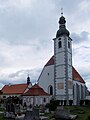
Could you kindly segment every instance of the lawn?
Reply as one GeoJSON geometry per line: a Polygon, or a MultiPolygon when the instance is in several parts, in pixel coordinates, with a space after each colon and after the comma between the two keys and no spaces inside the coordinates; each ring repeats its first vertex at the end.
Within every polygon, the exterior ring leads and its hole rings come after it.
{"type": "Polygon", "coordinates": [[[77,120],[90,120],[90,118],[88,119],[87,119],[89,115],[90,117],[90,106],[70,106],[65,108],[69,109],[71,114],[74,114],[78,116],[76,119],[77,120]]]}
{"type": "Polygon", "coordinates": [[[0,120],[6,120],[4,119],[2,114],[0,114],[0,120]]]}
{"type": "MultiPolygon", "coordinates": [[[[70,114],[75,115],[77,115],[77,118],[74,120],[84,120],[90,120],[90,117],[89,118],[89,119],[88,118],[88,116],[90,116],[90,110],[90,106],[64,106],[64,109],[68,109],[70,112],[70,114]]],[[[48,120],[52,120],[53,116],[53,114],[48,113],[50,114],[46,115],[47,116],[51,119],[48,120]]]]}

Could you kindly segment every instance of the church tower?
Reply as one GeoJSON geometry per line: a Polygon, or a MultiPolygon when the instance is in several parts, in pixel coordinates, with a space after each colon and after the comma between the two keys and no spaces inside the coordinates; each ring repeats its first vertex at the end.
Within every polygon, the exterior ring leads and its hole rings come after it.
{"type": "Polygon", "coordinates": [[[68,30],[66,28],[66,24],[65,26],[66,21],[64,15],[63,17],[63,13],[61,13],[61,16],[59,20],[59,29],[56,34],[56,38],[52,39],[54,40],[54,94],[55,98],[59,100],[63,100],[63,101],[68,103],[69,100],[73,100],[73,88],[72,73],[72,40],[69,36],[70,34],[68,30]]]}

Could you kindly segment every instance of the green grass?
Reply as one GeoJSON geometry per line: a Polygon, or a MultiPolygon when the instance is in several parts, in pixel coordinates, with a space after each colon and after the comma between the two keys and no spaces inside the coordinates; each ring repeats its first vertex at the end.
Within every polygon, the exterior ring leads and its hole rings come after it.
{"type": "MultiPolygon", "coordinates": [[[[90,117],[90,106],[65,106],[64,109],[68,109],[70,112],[70,114],[75,115],[77,115],[77,118],[74,120],[89,120],[88,117],[89,115],[90,117]]],[[[48,116],[49,120],[52,120],[53,116],[54,115],[50,113],[45,115],[48,116]]]]}
{"type": "Polygon", "coordinates": [[[3,115],[1,114],[0,114],[0,120],[5,120],[7,119],[4,119],[3,115]]]}
{"type": "Polygon", "coordinates": [[[69,109],[71,114],[74,114],[78,116],[76,119],[77,120],[89,120],[87,119],[89,115],[90,117],[90,106],[68,106],[70,107],[66,107],[66,109],[69,109]]]}

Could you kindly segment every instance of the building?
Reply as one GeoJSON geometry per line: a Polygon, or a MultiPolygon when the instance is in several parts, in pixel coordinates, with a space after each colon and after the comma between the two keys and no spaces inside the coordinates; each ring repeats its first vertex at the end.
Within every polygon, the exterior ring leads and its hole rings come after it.
{"type": "Polygon", "coordinates": [[[1,98],[3,98],[6,99],[4,98],[13,97],[11,96],[16,97],[20,97],[23,93],[27,92],[30,87],[32,87],[32,83],[30,82],[30,78],[28,75],[27,79],[27,83],[21,84],[9,84],[4,86],[1,91],[2,91],[1,98]]]}
{"type": "Polygon", "coordinates": [[[53,39],[54,43],[54,56],[52,57],[51,58],[44,67],[40,75],[38,80],[38,84],[47,92],[52,95],[53,98],[59,100],[63,101],[63,104],[69,104],[69,101],[73,101],[73,104],[76,105],[80,103],[80,100],[85,100],[86,96],[86,93],[87,89],[85,83],[85,82],[78,72],[75,69],[72,65],[72,39],[70,38],[70,34],[68,30],[66,28],[66,24],[65,26],[66,21],[65,18],[62,13],[60,18],[59,21],[59,29],[56,34],[56,37],[53,39]]]}
{"type": "Polygon", "coordinates": [[[14,99],[14,98],[16,99],[17,97],[19,103],[19,100],[23,100],[22,101],[23,106],[25,102],[26,106],[35,105],[33,106],[39,105],[43,105],[41,104],[46,105],[44,104],[49,103],[50,99],[50,95],[43,90],[43,88],[42,88],[37,84],[36,84],[32,86],[31,81],[30,83],[30,78],[28,75],[27,79],[27,83],[23,84],[14,84],[10,85],[12,84],[6,85],[4,86],[1,91],[2,93],[0,96],[3,101],[4,99],[4,104],[5,102],[5,100],[8,98],[14,99]]]}
{"type": "Polygon", "coordinates": [[[36,84],[30,88],[27,92],[22,95],[23,97],[23,105],[25,102],[27,106],[34,105],[34,106],[39,105],[37,106],[42,105],[46,105],[44,104],[49,103],[50,99],[50,95],[43,90],[43,88],[42,88],[37,84],[36,84]]]}
{"type": "Polygon", "coordinates": [[[87,93],[87,87],[86,87],[84,79],[81,76],[73,66],[72,63],[72,40],[70,37],[70,33],[66,28],[66,24],[65,26],[66,21],[65,18],[62,13],[60,18],[59,21],[59,29],[56,34],[56,37],[53,39],[54,43],[54,54],[46,64],[43,69],[38,79],[38,84],[35,84],[33,87],[31,83],[28,75],[27,82],[27,84],[9,85],[5,85],[2,89],[3,94],[2,95],[1,94],[2,98],[6,98],[10,96],[22,96],[23,94],[23,104],[26,102],[27,105],[31,104],[36,105],[45,104],[49,102],[50,98],[52,98],[58,100],[65,105],[67,104],[68,105],[71,100],[75,106],[80,104],[80,100],[84,100],[88,97],[86,97],[87,93]],[[50,95],[52,96],[49,96],[50,95]]]}

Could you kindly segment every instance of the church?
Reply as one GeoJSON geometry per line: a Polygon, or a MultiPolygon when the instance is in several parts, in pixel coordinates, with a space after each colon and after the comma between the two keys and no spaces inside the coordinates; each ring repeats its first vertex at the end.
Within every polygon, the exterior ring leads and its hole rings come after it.
{"type": "Polygon", "coordinates": [[[38,79],[38,83],[45,91],[51,95],[53,99],[59,100],[63,102],[63,105],[69,103],[69,101],[72,101],[73,105],[78,105],[80,104],[80,100],[85,100],[87,93],[87,87],[86,87],[84,79],[81,76],[77,71],[72,64],[72,39],[70,37],[70,33],[67,29],[65,23],[66,25],[66,21],[64,15],[63,17],[63,13],[61,13],[61,16],[59,20],[59,28],[56,34],[56,37],[53,39],[54,43],[54,57],[53,55],[44,67],[38,79]]]}
{"type": "MultiPolygon", "coordinates": [[[[81,100],[86,100],[88,91],[84,80],[74,67],[72,64],[72,40],[70,37],[70,33],[66,28],[66,21],[64,15],[63,17],[63,13],[61,13],[61,16],[59,20],[59,28],[56,34],[56,37],[53,39],[54,43],[54,55],[51,57],[42,70],[42,71],[37,81],[37,84],[36,84],[32,86],[32,84],[30,81],[30,79],[28,75],[27,81],[28,82],[24,84],[6,85],[4,86],[1,91],[2,91],[1,97],[4,99],[5,99],[9,97],[16,96],[20,98],[22,98],[24,104],[26,102],[27,105],[33,104],[34,105],[46,104],[47,103],[52,99],[56,100],[60,100],[60,104],[63,105],[69,105],[69,104],[71,101],[73,105],[79,105],[81,100]]],[[[90,101],[90,96],[89,99],[90,101]]]]}

